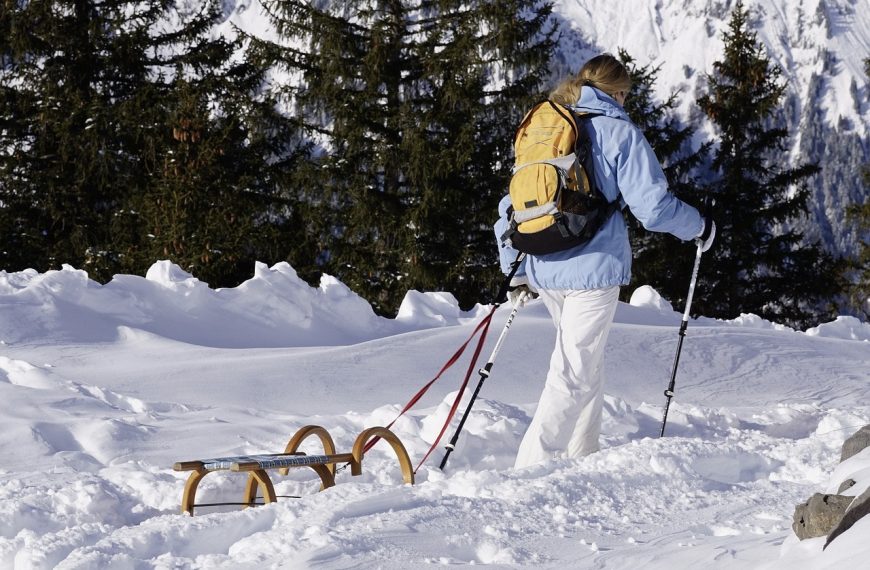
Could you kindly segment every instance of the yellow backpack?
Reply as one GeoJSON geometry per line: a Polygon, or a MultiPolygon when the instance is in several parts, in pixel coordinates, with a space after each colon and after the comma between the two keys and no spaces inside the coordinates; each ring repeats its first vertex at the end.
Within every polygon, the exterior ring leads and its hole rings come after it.
{"type": "Polygon", "coordinates": [[[576,114],[564,106],[549,100],[537,105],[526,114],[518,129],[515,140],[515,163],[510,184],[509,230],[501,236],[503,241],[519,251],[535,255],[547,254],[571,248],[589,241],[613,212],[619,209],[616,203],[610,204],[597,188],[593,174],[589,136],[583,124],[595,114],[576,114]]]}

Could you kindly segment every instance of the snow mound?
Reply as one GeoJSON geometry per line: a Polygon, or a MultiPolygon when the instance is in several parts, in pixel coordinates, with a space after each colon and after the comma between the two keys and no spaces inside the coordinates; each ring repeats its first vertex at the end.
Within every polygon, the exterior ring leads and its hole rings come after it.
{"type": "Polygon", "coordinates": [[[858,320],[857,318],[849,316],[839,316],[832,322],[821,324],[806,331],[806,335],[813,336],[870,342],[870,324],[858,320]]]}
{"type": "Polygon", "coordinates": [[[457,300],[452,294],[444,292],[419,292],[415,290],[409,290],[406,294],[399,308],[396,320],[402,322],[433,326],[457,325],[467,321],[469,317],[477,319],[486,309],[478,304],[469,314],[461,311],[457,300]]]}
{"type": "Polygon", "coordinates": [[[648,285],[637,287],[633,293],[628,304],[620,303],[617,308],[615,323],[654,326],[675,326],[680,322],[681,316],[673,308],[670,302],[664,298],[652,287],[648,285]]]}
{"type": "Polygon", "coordinates": [[[724,322],[730,325],[738,326],[742,327],[772,330],[790,331],[794,329],[784,325],[772,322],[752,313],[742,313],[740,316],[733,319],[725,320],[724,322]]]}
{"type": "Polygon", "coordinates": [[[674,311],[673,307],[670,302],[665,299],[652,287],[647,285],[636,288],[630,299],[629,304],[636,307],[646,307],[651,308],[663,313],[669,313],[674,311]]]}
{"type": "Polygon", "coordinates": [[[451,294],[409,292],[402,304],[399,319],[394,320],[376,316],[370,304],[332,276],[323,275],[318,287],[310,287],[286,261],[269,267],[261,263],[255,264],[253,277],[234,288],[213,289],[175,264],[164,260],[151,265],[144,278],[131,275],[117,275],[106,286],[90,280],[86,272],[65,265],[62,270],[40,274],[32,269],[14,273],[0,272],[0,341],[11,344],[53,342],[136,342],[138,331],[189,344],[221,348],[255,348],[347,345],[419,329],[459,324],[480,314],[482,307],[465,314],[451,294]]]}

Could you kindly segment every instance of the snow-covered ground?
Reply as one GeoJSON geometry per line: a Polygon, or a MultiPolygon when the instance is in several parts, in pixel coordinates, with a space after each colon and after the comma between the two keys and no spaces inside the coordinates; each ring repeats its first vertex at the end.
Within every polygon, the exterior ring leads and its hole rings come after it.
{"type": "MultiPolygon", "coordinates": [[[[692,320],[684,347],[666,438],[657,438],[680,316],[647,287],[637,291],[631,304],[621,304],[606,352],[607,398],[602,452],[580,460],[559,459],[525,470],[512,469],[514,454],[538,398],[554,333],[545,309],[536,301],[521,310],[444,473],[438,469],[442,448],[418,471],[416,486],[403,485],[396,459],[387,445],[379,444],[367,455],[362,477],[339,472],[337,486],[321,493],[310,469],[275,477],[277,494],[302,496],[243,511],[230,507],[203,508],[192,518],[178,513],[186,474],[171,471],[174,461],[282,450],[290,435],[307,423],[326,426],[344,452],[364,427],[387,424],[469,335],[487,308],[461,313],[450,295],[409,293],[398,320],[381,319],[342,283],[326,277],[317,289],[299,280],[289,265],[257,266],[254,278],[234,289],[213,290],[167,262],[154,264],[147,277],[121,276],[102,287],[77,270],[0,274],[0,568],[414,568],[429,565],[486,565],[503,568],[785,569],[861,567],[870,556],[870,520],[861,521],[822,552],[823,538],[798,543],[790,530],[793,507],[815,492],[834,492],[848,464],[833,478],[843,440],[870,420],[870,325],[846,317],[802,333],[746,315],[733,321],[692,320]]],[[[439,429],[468,363],[463,357],[394,428],[417,464],[439,429]]],[[[217,472],[202,480],[199,501],[240,501],[244,477],[217,472]]],[[[510,310],[498,309],[482,359],[487,357],[510,310]]],[[[852,460],[850,473],[869,471],[866,451],[852,460]]],[[[868,474],[849,492],[858,493],[870,484],[868,474]]]]}

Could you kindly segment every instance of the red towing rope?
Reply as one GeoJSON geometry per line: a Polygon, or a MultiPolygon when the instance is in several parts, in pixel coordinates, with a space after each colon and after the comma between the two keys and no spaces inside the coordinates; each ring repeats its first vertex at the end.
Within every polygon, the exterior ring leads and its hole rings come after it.
{"type": "MultiPolygon", "coordinates": [[[[506,298],[511,282],[525,256],[525,253],[518,253],[495,298],[497,301],[489,312],[475,328],[470,336],[440,370],[437,375],[412,397],[393,421],[386,428],[391,428],[395,422],[419,401],[428,390],[461,356],[471,341],[477,334],[482,332],[458,394],[453,403],[447,418],[436,439],[415,469],[415,474],[438,445],[455,414],[469,381],[485,341],[488,330],[495,312],[501,304],[498,300],[506,298]]],[[[362,452],[367,453],[380,439],[376,437],[369,441],[362,452]]]]}
{"type": "MultiPolygon", "coordinates": [[[[386,427],[391,428],[396,421],[416,404],[425,394],[429,389],[450,367],[457,362],[474,337],[482,332],[458,394],[453,403],[447,418],[436,439],[414,471],[416,473],[438,445],[454,416],[475,367],[486,338],[487,333],[494,314],[499,305],[497,303],[475,328],[469,337],[442,367],[435,377],[426,384],[412,397],[397,416],[386,427]]],[[[381,438],[374,438],[367,443],[364,449],[364,453],[369,451],[381,438]]]]}

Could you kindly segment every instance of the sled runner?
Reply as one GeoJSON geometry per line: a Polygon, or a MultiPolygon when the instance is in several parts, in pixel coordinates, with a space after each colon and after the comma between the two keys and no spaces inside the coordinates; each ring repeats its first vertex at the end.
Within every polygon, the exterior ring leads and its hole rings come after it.
{"type": "Polygon", "coordinates": [[[335,464],[350,464],[352,476],[362,475],[362,463],[367,444],[377,438],[387,441],[396,453],[405,483],[414,484],[414,475],[407,451],[397,436],[387,428],[381,427],[368,428],[358,435],[350,453],[336,453],[334,442],[327,430],[320,426],[310,425],[302,428],[290,439],[283,453],[273,454],[234,456],[178,462],[172,467],[176,471],[193,471],[185,484],[181,507],[182,512],[192,516],[195,507],[232,505],[253,506],[261,503],[256,502],[258,489],[263,488],[263,499],[265,504],[278,501],[273,484],[268,472],[277,469],[281,475],[286,475],[291,467],[311,467],[321,479],[321,491],[335,485],[335,464]],[[226,471],[248,473],[242,503],[194,503],[199,482],[207,475],[216,471],[226,471]],[[318,436],[325,452],[321,455],[307,455],[296,450],[308,436],[318,436]]]}

